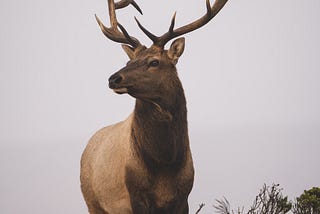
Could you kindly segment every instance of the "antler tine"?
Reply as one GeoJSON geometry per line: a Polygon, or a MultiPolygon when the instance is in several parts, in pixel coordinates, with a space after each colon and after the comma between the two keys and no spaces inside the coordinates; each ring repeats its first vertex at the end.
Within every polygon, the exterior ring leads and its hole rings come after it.
{"type": "Polygon", "coordinates": [[[175,12],[172,18],[170,27],[169,28],[169,33],[173,33],[175,23],[176,13],[177,12],[175,12]]]}
{"type": "Polygon", "coordinates": [[[131,36],[130,38],[130,36],[124,27],[119,23],[118,24],[118,25],[120,29],[121,30],[125,37],[130,43],[131,44],[135,43],[135,40],[134,42],[131,36]]]}
{"type": "Polygon", "coordinates": [[[129,5],[130,4],[138,10],[141,15],[143,15],[142,11],[138,5],[134,0],[122,0],[120,1],[115,3],[115,9],[120,9],[125,7],[129,5]]]}
{"type": "Polygon", "coordinates": [[[206,4],[207,10],[206,14],[195,21],[191,23],[174,30],[174,28],[176,13],[174,15],[171,21],[171,24],[168,32],[159,37],[156,36],[151,33],[147,30],[136,20],[140,28],[154,43],[154,45],[161,47],[164,47],[165,44],[172,39],[195,30],[203,26],[208,23],[211,19],[217,15],[220,10],[221,10],[228,0],[216,0],[212,7],[211,8],[210,1],[211,0],[206,0],[206,4]]]}
{"type": "Polygon", "coordinates": [[[135,38],[130,36],[129,35],[123,26],[119,24],[117,20],[115,11],[117,7],[122,8],[126,6],[130,4],[136,5],[136,3],[132,0],[122,0],[120,4],[120,2],[118,2],[118,6],[116,5],[115,4],[113,0],[108,0],[110,23],[111,27],[109,28],[105,26],[104,25],[99,18],[95,15],[97,21],[101,29],[105,36],[111,40],[119,43],[123,43],[131,45],[134,48],[138,48],[136,47],[141,46],[141,44],[138,39],[135,38]],[[120,5],[125,3],[126,5],[124,6],[120,5]],[[121,33],[118,28],[118,27],[118,25],[121,30],[121,33]]]}
{"type": "Polygon", "coordinates": [[[159,37],[156,36],[149,31],[143,26],[141,24],[136,17],[134,17],[140,29],[151,39],[154,43],[158,41],[159,37]]]}
{"type": "Polygon", "coordinates": [[[211,9],[210,0],[206,0],[207,14],[211,14],[211,9]]]}

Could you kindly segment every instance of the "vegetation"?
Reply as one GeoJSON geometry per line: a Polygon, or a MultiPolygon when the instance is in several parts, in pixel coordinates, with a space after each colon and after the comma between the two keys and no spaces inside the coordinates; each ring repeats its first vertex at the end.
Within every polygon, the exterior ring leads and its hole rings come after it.
{"type": "Polygon", "coordinates": [[[304,192],[300,197],[296,198],[296,200],[293,206],[293,208],[292,210],[294,214],[320,214],[320,188],[316,187],[314,187],[311,189],[306,191],[306,189],[304,192]]]}
{"type": "MultiPolygon", "coordinates": [[[[264,184],[263,188],[259,192],[250,208],[247,212],[247,214],[284,214],[291,210],[292,206],[292,203],[288,201],[288,198],[283,196],[281,192],[283,190],[279,186],[279,184],[274,184],[270,187],[264,184]]],[[[217,205],[214,205],[214,207],[218,213],[223,214],[244,214],[244,208],[240,209],[239,207],[236,211],[230,209],[230,204],[226,198],[222,200],[217,200],[217,205]]]]}
{"type": "MultiPolygon", "coordinates": [[[[290,212],[294,214],[320,214],[320,187],[314,187],[309,190],[305,190],[303,194],[302,193],[300,197],[296,198],[294,202],[288,200],[288,197],[282,195],[282,189],[279,184],[274,184],[269,187],[265,183],[257,196],[256,196],[254,201],[250,208],[245,212],[244,208],[238,208],[235,210],[231,209],[229,201],[225,198],[220,200],[216,200],[216,204],[212,205],[215,209],[216,213],[223,214],[285,214],[290,212]]],[[[200,204],[196,214],[200,213],[201,209],[203,208],[204,204],[200,204]]]]}

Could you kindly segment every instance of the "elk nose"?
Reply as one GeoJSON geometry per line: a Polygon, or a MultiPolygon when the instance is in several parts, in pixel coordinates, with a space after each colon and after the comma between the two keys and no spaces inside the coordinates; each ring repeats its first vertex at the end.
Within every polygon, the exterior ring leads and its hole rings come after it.
{"type": "Polygon", "coordinates": [[[121,75],[117,74],[113,74],[109,79],[109,87],[112,88],[116,86],[118,84],[123,80],[123,77],[121,75]]]}

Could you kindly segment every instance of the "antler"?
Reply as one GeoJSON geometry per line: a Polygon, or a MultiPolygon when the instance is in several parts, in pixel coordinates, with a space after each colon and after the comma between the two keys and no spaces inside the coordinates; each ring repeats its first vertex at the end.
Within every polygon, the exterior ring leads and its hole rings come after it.
{"type": "Polygon", "coordinates": [[[159,37],[154,35],[141,25],[139,21],[135,18],[136,21],[141,30],[153,41],[154,45],[161,47],[165,47],[163,46],[169,41],[174,38],[195,30],[203,26],[208,23],[211,19],[217,15],[220,10],[221,10],[228,0],[216,0],[212,7],[211,8],[210,1],[211,0],[206,0],[207,12],[205,15],[195,21],[191,23],[181,27],[174,30],[175,21],[176,13],[174,13],[169,30],[168,32],[159,37]]]}
{"type": "Polygon", "coordinates": [[[134,38],[135,37],[130,36],[123,26],[117,21],[115,10],[118,9],[125,7],[131,4],[141,13],[143,12],[141,10],[134,0],[121,0],[121,1],[116,3],[115,4],[113,0],[108,0],[109,13],[110,19],[110,23],[111,27],[109,28],[105,26],[104,25],[99,18],[98,18],[96,14],[95,17],[101,29],[105,36],[111,40],[119,43],[123,43],[131,45],[134,49],[142,45],[141,44],[138,39],[134,38]],[[119,31],[118,27],[119,27],[121,31],[119,31]]]}
{"type": "Polygon", "coordinates": [[[131,4],[142,14],[143,14],[142,11],[138,5],[134,0],[122,0],[120,1],[115,3],[115,9],[120,9],[125,7],[129,5],[130,4],[131,4]]]}

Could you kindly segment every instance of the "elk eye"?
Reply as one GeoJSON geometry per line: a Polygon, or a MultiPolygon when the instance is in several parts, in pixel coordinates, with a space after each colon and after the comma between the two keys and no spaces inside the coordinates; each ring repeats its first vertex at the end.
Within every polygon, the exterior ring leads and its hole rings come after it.
{"type": "Polygon", "coordinates": [[[159,60],[152,60],[149,64],[149,66],[153,67],[157,67],[159,64],[159,60]]]}

